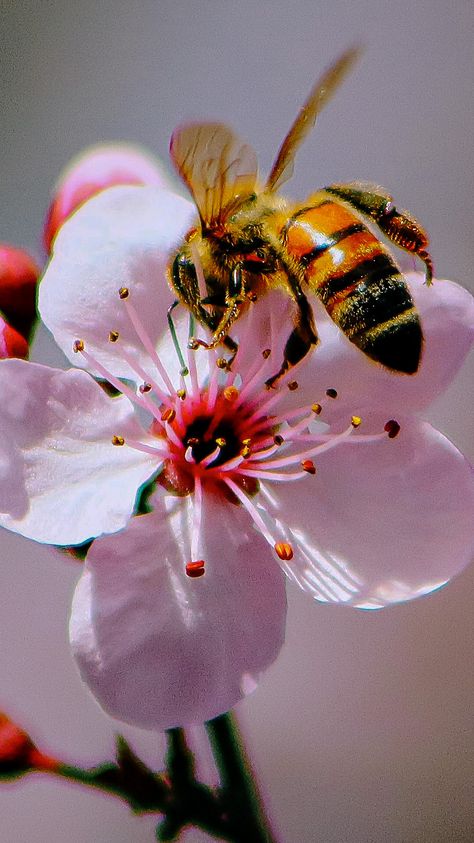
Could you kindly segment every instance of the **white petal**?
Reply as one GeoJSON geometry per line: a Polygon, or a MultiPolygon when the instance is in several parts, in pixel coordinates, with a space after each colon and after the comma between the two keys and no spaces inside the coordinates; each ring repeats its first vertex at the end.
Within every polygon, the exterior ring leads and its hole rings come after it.
{"type": "Polygon", "coordinates": [[[206,574],[197,580],[185,575],[185,564],[189,559],[191,499],[160,495],[159,512],[134,518],[124,533],[97,541],[91,548],[74,598],[70,628],[72,647],[83,678],[105,710],[112,715],[140,727],[159,730],[211,718],[227,710],[255,687],[260,675],[275,659],[283,643],[286,609],[284,579],[265,542],[253,532],[243,511],[234,505],[204,498],[203,525],[200,550],[206,564],[206,574]]]}
{"type": "Polygon", "coordinates": [[[10,360],[0,362],[0,393],[2,397],[2,411],[0,415],[0,524],[37,541],[60,545],[79,544],[94,536],[119,530],[125,526],[133,510],[138,489],[158,467],[154,458],[125,447],[113,447],[111,437],[115,434],[137,436],[140,429],[134,421],[133,410],[127,398],[109,398],[87,373],[75,370],[63,371],[24,361],[10,360]]]}
{"type": "Polygon", "coordinates": [[[170,255],[196,216],[192,203],[165,189],[134,186],[119,186],[104,191],[83,205],[62,227],[55,240],[53,255],[40,285],[39,306],[43,320],[62,349],[75,365],[82,365],[80,355],[72,353],[74,339],[84,339],[87,349],[116,376],[137,379],[135,373],[120,357],[121,348],[144,364],[149,358],[128,317],[125,304],[118,296],[119,289],[126,286],[130,291],[130,302],[137,311],[153,345],[166,327],[166,311],[173,298],[166,281],[166,270],[170,255]],[[108,339],[109,331],[118,331],[121,337],[117,343],[109,344],[108,339]]]}
{"type": "Polygon", "coordinates": [[[343,603],[362,608],[377,608],[428,593],[442,586],[470,562],[474,553],[474,478],[472,469],[461,453],[440,433],[425,422],[404,420],[398,438],[374,443],[343,444],[315,459],[318,474],[304,482],[284,484],[276,490],[287,528],[286,538],[298,548],[286,571],[318,600],[343,603]]]}
{"type": "Polygon", "coordinates": [[[300,394],[309,395],[313,401],[322,401],[327,416],[340,412],[361,414],[366,406],[379,407],[388,417],[404,411],[420,409],[430,404],[448,385],[461,366],[474,340],[474,299],[467,290],[450,281],[436,279],[429,289],[423,284],[424,275],[412,273],[406,277],[420,314],[425,340],[422,361],[418,372],[415,376],[391,373],[368,358],[352,344],[328,317],[319,303],[313,303],[321,342],[311,356],[310,363],[298,370],[297,379],[300,384],[300,394]],[[326,388],[336,388],[339,399],[335,402],[325,400],[326,388]]]}

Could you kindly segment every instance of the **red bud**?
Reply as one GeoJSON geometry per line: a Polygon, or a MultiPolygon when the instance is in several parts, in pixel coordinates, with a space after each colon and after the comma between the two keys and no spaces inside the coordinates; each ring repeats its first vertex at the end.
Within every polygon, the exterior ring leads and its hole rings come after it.
{"type": "Polygon", "coordinates": [[[0,316],[0,359],[9,358],[26,358],[28,355],[29,347],[27,342],[21,334],[13,328],[0,316]]]}
{"type": "MultiPolygon", "coordinates": [[[[7,244],[0,244],[0,310],[5,316],[10,324],[27,338],[36,317],[36,285],[40,270],[32,257],[22,250],[7,244]]],[[[16,354],[15,356],[26,356],[23,354],[16,354]]]]}
{"type": "Polygon", "coordinates": [[[0,711],[0,774],[16,774],[33,770],[42,770],[52,772],[57,771],[61,765],[57,760],[45,755],[39,751],[27,733],[0,711]]]}

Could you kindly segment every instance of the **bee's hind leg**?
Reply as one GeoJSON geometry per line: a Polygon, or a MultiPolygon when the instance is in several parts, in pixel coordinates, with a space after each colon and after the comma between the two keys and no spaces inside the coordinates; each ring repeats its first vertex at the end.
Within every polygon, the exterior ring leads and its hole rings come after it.
{"type": "Polygon", "coordinates": [[[372,218],[388,239],[402,249],[419,257],[425,263],[425,282],[428,287],[432,283],[433,275],[433,263],[427,248],[429,244],[429,237],[419,222],[406,210],[399,211],[395,206],[390,195],[381,188],[360,182],[345,184],[334,184],[327,187],[325,191],[340,198],[362,213],[372,218]]]}
{"type": "Polygon", "coordinates": [[[281,366],[278,372],[273,376],[265,381],[267,389],[274,388],[279,380],[294,366],[301,361],[318,342],[318,337],[314,323],[312,311],[309,302],[298,286],[297,304],[298,308],[295,327],[289,336],[284,349],[284,358],[281,366]]]}

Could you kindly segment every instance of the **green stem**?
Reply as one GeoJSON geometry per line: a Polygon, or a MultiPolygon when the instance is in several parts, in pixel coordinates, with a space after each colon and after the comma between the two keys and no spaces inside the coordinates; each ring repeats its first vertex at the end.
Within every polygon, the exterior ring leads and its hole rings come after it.
{"type": "Polygon", "coordinates": [[[237,843],[276,843],[264,811],[248,758],[245,751],[235,719],[229,712],[205,723],[213,751],[221,782],[222,798],[233,832],[231,839],[237,843]]]}

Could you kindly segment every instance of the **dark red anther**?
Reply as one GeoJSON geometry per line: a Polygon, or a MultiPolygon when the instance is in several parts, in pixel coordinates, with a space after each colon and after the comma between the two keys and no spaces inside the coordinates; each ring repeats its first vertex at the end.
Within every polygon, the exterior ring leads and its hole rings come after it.
{"type": "Polygon", "coordinates": [[[199,560],[194,562],[190,562],[186,564],[186,573],[188,577],[193,578],[198,578],[204,575],[205,571],[205,564],[204,560],[199,560]]]}

